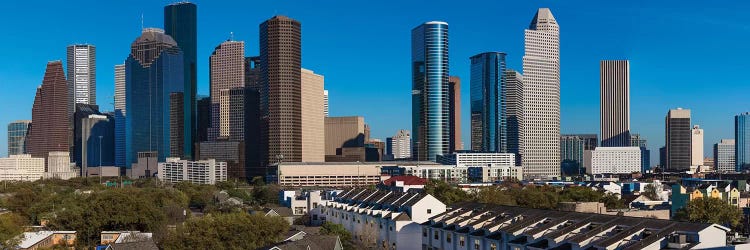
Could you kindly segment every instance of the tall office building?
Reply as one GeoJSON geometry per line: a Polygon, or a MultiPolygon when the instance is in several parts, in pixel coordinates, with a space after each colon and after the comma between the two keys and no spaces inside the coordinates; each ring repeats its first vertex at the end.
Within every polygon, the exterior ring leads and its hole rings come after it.
{"type": "Polygon", "coordinates": [[[630,146],[630,97],[629,60],[602,60],[600,63],[600,126],[602,138],[602,147],[626,147],[630,146]]]}
{"type": "Polygon", "coordinates": [[[400,130],[392,137],[388,137],[386,141],[387,145],[388,155],[392,155],[392,159],[396,160],[397,159],[409,159],[411,156],[411,138],[410,131],[406,130],[400,130]]]}
{"type": "MultiPolygon", "coordinates": [[[[245,59],[244,42],[228,40],[217,46],[210,57],[210,78],[211,112],[211,127],[209,130],[209,140],[215,140],[219,138],[227,139],[231,137],[242,140],[242,136],[234,135],[230,135],[230,119],[229,105],[230,96],[223,96],[222,94],[229,94],[229,90],[234,89],[243,89],[245,86],[245,59]]],[[[241,120],[244,114],[240,113],[239,117],[241,120]]],[[[244,97],[240,96],[240,105],[244,97]]],[[[242,132],[243,128],[241,126],[238,131],[242,132]]]]}
{"type": "Polygon", "coordinates": [[[75,112],[74,108],[74,104],[79,103],[96,105],[96,50],[95,46],[86,44],[76,44],[67,47],[67,80],[71,108],[71,112],[75,112]]]}
{"type": "Polygon", "coordinates": [[[26,140],[28,131],[31,125],[31,120],[16,120],[18,121],[11,122],[8,126],[8,138],[7,136],[8,144],[8,156],[26,154],[27,149],[26,146],[26,140]]]}
{"type": "Polygon", "coordinates": [[[561,162],[562,172],[567,175],[574,175],[581,174],[584,161],[585,139],[577,135],[561,135],[560,140],[560,158],[561,162]]]}
{"type": "MultiPolygon", "coordinates": [[[[204,96],[198,96],[197,99],[197,103],[196,107],[197,113],[197,138],[198,142],[203,142],[208,141],[208,131],[211,126],[211,115],[210,111],[211,105],[211,101],[210,97],[204,96]]],[[[195,159],[200,159],[199,157],[195,159]]]]}
{"type": "Polygon", "coordinates": [[[184,148],[186,140],[184,126],[185,126],[184,119],[185,114],[184,103],[184,92],[173,92],[169,94],[169,149],[169,157],[174,157],[183,159],[187,157],[193,157],[191,156],[186,156],[184,148]]]}
{"type": "Polygon", "coordinates": [[[42,84],[37,89],[32,109],[32,126],[28,134],[28,138],[27,151],[35,158],[47,158],[50,152],[61,151],[68,152],[70,148],[71,123],[72,119],[67,85],[62,63],[58,61],[47,62],[47,66],[42,84]]]}
{"type": "Polygon", "coordinates": [[[508,140],[507,131],[507,122],[505,92],[506,79],[505,78],[506,64],[505,60],[506,54],[501,52],[485,52],[471,57],[471,110],[472,138],[472,150],[478,152],[498,152],[503,153],[508,152],[507,144],[508,140]]]}
{"type": "Polygon", "coordinates": [[[704,166],[704,160],[703,162],[704,156],[704,131],[698,125],[694,125],[692,130],[691,147],[691,166],[704,166]]]}
{"type": "Polygon", "coordinates": [[[443,155],[450,152],[450,130],[449,73],[449,53],[448,24],[440,21],[431,21],[420,25],[412,30],[412,131],[414,139],[414,159],[435,161],[438,155],[443,155]]]}
{"type": "Polygon", "coordinates": [[[746,112],[735,116],[735,149],[736,171],[741,172],[750,169],[750,112],[746,112]]]}
{"type": "Polygon", "coordinates": [[[688,169],[691,165],[691,137],[692,139],[691,131],[690,110],[679,108],[670,110],[667,115],[665,121],[666,129],[665,133],[666,137],[665,156],[666,171],[683,171],[688,169]]]}
{"type": "Polygon", "coordinates": [[[125,64],[118,65],[115,65],[115,80],[114,113],[115,135],[114,149],[115,153],[115,161],[114,166],[119,167],[125,167],[126,163],[125,145],[126,137],[125,125],[126,105],[126,79],[125,64]]]}
{"type": "Polygon", "coordinates": [[[644,138],[639,134],[637,134],[631,133],[630,140],[630,145],[628,146],[635,147],[639,147],[641,150],[641,161],[642,173],[644,173],[651,170],[650,157],[650,150],[648,150],[647,145],[647,140],[644,138]]]}
{"type": "Polygon", "coordinates": [[[165,33],[173,39],[183,54],[182,59],[183,60],[181,73],[183,73],[182,81],[184,82],[182,89],[184,99],[182,103],[184,105],[183,112],[183,126],[184,132],[183,152],[184,157],[193,158],[193,145],[196,140],[196,123],[195,111],[197,87],[197,7],[194,3],[186,2],[178,2],[164,7],[164,25],[165,33]]]}
{"type": "Polygon", "coordinates": [[[324,94],[324,76],[317,74],[310,70],[305,69],[301,69],[301,110],[302,116],[301,120],[302,128],[302,162],[325,162],[325,147],[324,94]]]}
{"type": "Polygon", "coordinates": [[[450,133],[449,154],[463,149],[463,144],[461,138],[461,99],[460,95],[461,83],[461,79],[457,76],[449,76],[449,92],[448,96],[449,100],[449,121],[450,133]]]}
{"type": "Polygon", "coordinates": [[[268,145],[264,135],[267,130],[267,124],[262,116],[261,107],[261,98],[260,93],[261,89],[260,78],[260,57],[245,57],[245,90],[244,107],[245,115],[244,126],[245,130],[244,135],[245,170],[246,176],[249,180],[256,176],[264,177],[266,173],[265,165],[266,165],[268,145]]]}
{"type": "Polygon", "coordinates": [[[580,136],[584,141],[584,150],[593,150],[597,147],[599,146],[598,134],[578,134],[579,138],[580,136]]]}
{"type": "MultiPolygon", "coordinates": [[[[99,106],[95,105],[78,103],[74,105],[75,107],[75,111],[73,114],[73,144],[71,158],[76,164],[76,167],[82,167],[83,159],[83,144],[85,143],[85,139],[83,135],[85,129],[88,129],[82,125],[83,118],[87,118],[91,115],[103,115],[99,110],[99,106]]],[[[85,174],[85,169],[82,173],[85,174]]],[[[112,138],[106,138],[109,139],[114,139],[112,138]]]]}
{"type": "Polygon", "coordinates": [[[735,171],[736,167],[735,152],[735,139],[721,139],[719,143],[714,144],[713,149],[713,153],[715,165],[715,170],[721,172],[731,172],[735,171]]]}
{"type": "MultiPolygon", "coordinates": [[[[172,118],[179,117],[182,112],[183,118],[188,115],[183,102],[174,99],[176,93],[182,93],[184,89],[183,54],[174,39],[159,29],[151,28],[146,28],[138,38],[131,44],[131,52],[125,63],[126,78],[125,87],[125,108],[127,112],[124,125],[125,133],[125,148],[124,153],[125,167],[129,167],[137,161],[138,154],[142,152],[157,152],[158,161],[162,161],[175,152],[171,150],[174,143],[172,137],[182,138],[183,146],[190,141],[190,133],[184,130],[177,136],[170,130],[176,127],[172,118]],[[172,109],[173,104],[182,104],[181,112],[174,112],[180,108],[172,109]]],[[[188,154],[180,154],[185,157],[193,157],[188,154]]]]}
{"type": "Polygon", "coordinates": [[[507,130],[507,152],[516,154],[515,161],[516,161],[515,166],[521,166],[522,133],[523,103],[523,75],[516,71],[511,69],[507,69],[504,74],[505,84],[506,84],[504,88],[506,124],[507,130]]]}
{"type": "Polygon", "coordinates": [[[301,41],[301,23],[293,19],[283,16],[275,16],[260,25],[260,80],[261,112],[267,124],[263,134],[264,142],[267,146],[267,162],[274,163],[278,161],[291,162],[302,162],[302,122],[301,41]]]}
{"type": "Polygon", "coordinates": [[[329,94],[328,90],[324,90],[324,113],[325,117],[329,117],[329,94]]]}
{"type": "Polygon", "coordinates": [[[80,164],[82,176],[87,176],[89,166],[90,167],[113,166],[114,162],[114,122],[113,117],[109,115],[93,114],[81,119],[81,166],[80,164]]]}
{"type": "Polygon", "coordinates": [[[523,57],[523,72],[524,76],[523,83],[523,138],[522,161],[525,178],[552,178],[560,175],[560,150],[559,146],[560,128],[560,82],[559,27],[549,8],[540,8],[532,20],[529,28],[525,30],[525,53],[523,57]]]}

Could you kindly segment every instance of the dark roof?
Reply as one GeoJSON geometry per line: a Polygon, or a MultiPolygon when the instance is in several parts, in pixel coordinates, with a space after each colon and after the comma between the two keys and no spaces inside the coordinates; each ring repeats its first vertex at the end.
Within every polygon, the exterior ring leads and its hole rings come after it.
{"type": "Polygon", "coordinates": [[[274,211],[282,217],[292,217],[293,215],[293,214],[290,208],[284,207],[267,207],[269,208],[265,208],[262,210],[266,213],[270,212],[270,210],[273,210],[274,211]]]}
{"type": "Polygon", "coordinates": [[[334,250],[339,243],[339,239],[338,236],[320,235],[309,235],[304,238],[300,240],[294,241],[286,241],[278,244],[274,246],[267,247],[261,249],[271,249],[274,247],[284,250],[308,250],[306,249],[334,250]]]}
{"type": "Polygon", "coordinates": [[[156,244],[151,240],[146,240],[148,241],[133,242],[121,243],[115,243],[110,245],[111,249],[114,250],[158,250],[158,248],[156,244]]]}

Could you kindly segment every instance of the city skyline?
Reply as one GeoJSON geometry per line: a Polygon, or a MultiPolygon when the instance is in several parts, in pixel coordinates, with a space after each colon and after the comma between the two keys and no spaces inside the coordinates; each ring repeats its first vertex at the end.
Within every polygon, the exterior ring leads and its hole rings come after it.
{"type": "MultiPolygon", "coordinates": [[[[476,40],[471,33],[486,26],[467,26],[475,18],[459,14],[434,14],[431,7],[410,18],[400,17],[393,21],[385,22],[374,29],[377,36],[388,35],[388,42],[381,45],[367,47],[377,54],[396,45],[390,61],[398,65],[387,68],[384,75],[370,80],[352,76],[341,55],[356,50],[361,50],[362,46],[342,46],[337,42],[333,45],[323,44],[327,22],[310,14],[308,2],[294,8],[276,4],[261,5],[243,25],[223,25],[216,21],[218,11],[229,10],[225,3],[219,4],[197,1],[199,10],[200,30],[198,58],[198,94],[207,94],[207,70],[209,49],[228,37],[230,32],[235,32],[237,40],[247,41],[247,56],[257,54],[257,24],[275,14],[274,8],[286,15],[305,23],[305,62],[302,66],[327,76],[326,86],[334,97],[331,103],[332,116],[349,115],[361,115],[366,117],[373,128],[373,137],[382,138],[394,134],[399,129],[410,129],[409,110],[394,110],[401,106],[409,105],[408,32],[414,25],[431,20],[442,20],[451,24],[451,74],[468,80],[468,56],[487,50],[508,52],[509,68],[519,69],[522,54],[523,30],[536,8],[550,7],[558,20],[565,28],[561,30],[563,59],[561,66],[561,133],[598,133],[597,62],[603,59],[630,59],[632,63],[631,87],[632,103],[632,130],[639,132],[648,140],[652,151],[663,145],[663,113],[671,108],[682,107],[693,110],[693,120],[706,130],[705,145],[712,145],[722,138],[732,138],[733,130],[732,116],[746,111],[742,103],[725,108],[719,107],[744,101],[737,96],[746,87],[734,85],[726,90],[714,90],[707,93],[691,88],[674,88],[683,85],[699,87],[706,82],[706,78],[677,74],[685,70],[679,68],[681,56],[671,54],[686,46],[670,44],[673,48],[665,49],[664,41],[668,34],[682,34],[680,29],[696,24],[721,30],[743,28],[724,24],[733,16],[722,13],[732,8],[711,9],[692,21],[688,5],[669,11],[670,15],[662,16],[661,10],[669,3],[652,4],[641,9],[635,8],[611,9],[613,16],[626,18],[597,24],[576,23],[573,17],[584,14],[596,18],[586,11],[606,7],[597,3],[591,3],[576,11],[574,3],[564,4],[543,1],[530,4],[509,4],[514,14],[502,18],[498,27],[491,27],[495,32],[502,34],[483,41],[476,40]],[[606,45],[598,38],[586,37],[591,42],[577,45],[583,31],[607,25],[624,28],[622,32],[633,35],[624,41],[606,45]],[[651,28],[627,24],[638,15],[658,16],[655,22],[675,24],[674,20],[691,22],[659,30],[668,33],[650,37],[651,28]],[[649,52],[658,57],[664,54],[674,56],[666,60],[673,65],[661,66],[665,61],[649,61],[649,52]],[[713,100],[724,98],[729,102],[687,100],[699,93],[713,100]],[[385,108],[362,104],[376,100],[385,103],[395,103],[385,108]],[[598,55],[585,47],[590,43],[600,44],[598,55]],[[334,53],[334,58],[342,62],[326,63],[325,53],[334,53]],[[217,31],[209,31],[208,27],[214,27],[217,31]]],[[[41,81],[44,63],[51,60],[63,59],[66,45],[84,42],[97,46],[97,91],[102,110],[111,110],[111,97],[113,93],[113,66],[121,63],[127,52],[127,44],[140,33],[140,17],[143,12],[146,26],[160,27],[163,3],[142,2],[130,7],[109,3],[122,11],[105,16],[94,15],[95,20],[118,22],[113,31],[99,29],[92,33],[63,34],[52,31],[53,39],[38,39],[25,46],[13,45],[13,41],[3,41],[21,51],[37,49],[27,58],[20,58],[15,65],[4,65],[0,71],[0,83],[12,86],[14,91],[2,94],[3,98],[19,105],[1,109],[4,115],[0,119],[4,124],[21,119],[29,119],[34,89],[41,81]],[[108,40],[120,39],[115,43],[108,40]]],[[[464,149],[469,147],[468,90],[464,88],[462,92],[462,130],[464,149]]],[[[747,66],[742,62],[725,60],[730,68],[747,66]]],[[[731,76],[722,76],[710,81],[731,82],[731,76]]],[[[357,33],[343,35],[343,42],[349,43],[357,33]]],[[[313,9],[319,10],[333,7],[322,3],[313,9]]],[[[705,60],[718,61],[717,55],[709,55],[705,60]]],[[[15,28],[11,27],[11,34],[25,34],[15,28]]],[[[23,7],[26,3],[11,3],[11,7],[23,7]]],[[[34,24],[23,24],[18,27],[34,28],[34,24]]],[[[695,41],[693,46],[707,44],[695,41]]],[[[490,5],[491,9],[498,9],[497,5],[490,5]]],[[[653,162],[659,159],[652,154],[653,162]]],[[[4,144],[0,152],[6,152],[4,144]]],[[[382,38],[373,41],[383,42],[382,38]]],[[[338,8],[352,7],[347,5],[338,8]]]]}

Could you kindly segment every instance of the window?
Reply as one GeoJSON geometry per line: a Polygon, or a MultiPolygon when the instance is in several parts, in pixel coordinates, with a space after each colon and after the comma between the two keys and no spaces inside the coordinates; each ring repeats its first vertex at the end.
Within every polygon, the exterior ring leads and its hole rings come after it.
{"type": "Polygon", "coordinates": [[[474,248],[475,250],[479,250],[480,248],[480,241],[479,239],[475,239],[474,242],[474,248]]]}
{"type": "Polygon", "coordinates": [[[464,245],[465,247],[465,238],[464,236],[460,236],[459,239],[459,245],[463,247],[464,245]]]}
{"type": "Polygon", "coordinates": [[[439,239],[439,233],[436,229],[436,231],[434,231],[434,239],[437,240],[439,239]]]}
{"type": "Polygon", "coordinates": [[[446,234],[446,241],[447,243],[451,243],[451,237],[452,239],[451,235],[452,235],[450,232],[446,234]]]}
{"type": "Polygon", "coordinates": [[[497,247],[495,243],[491,243],[490,246],[490,250],[497,250],[497,247]]]}
{"type": "Polygon", "coordinates": [[[314,214],[312,217],[312,220],[318,220],[318,215],[314,214]]]}
{"type": "MultiPolygon", "coordinates": [[[[423,227],[422,232],[423,237],[427,237],[427,230],[428,229],[424,228],[423,227]]],[[[382,226],[381,227],[382,229],[382,226]]]]}
{"type": "Polygon", "coordinates": [[[431,209],[427,209],[427,214],[431,214],[431,209]]]}

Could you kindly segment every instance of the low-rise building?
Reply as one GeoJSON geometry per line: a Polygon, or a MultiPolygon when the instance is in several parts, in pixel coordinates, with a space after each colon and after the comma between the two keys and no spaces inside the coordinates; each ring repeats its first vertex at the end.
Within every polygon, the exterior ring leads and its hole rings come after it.
{"type": "Polygon", "coordinates": [[[414,176],[394,176],[378,184],[377,188],[383,190],[388,190],[392,191],[405,192],[411,190],[422,190],[427,183],[427,179],[414,176]]]}
{"type": "Polygon", "coordinates": [[[71,246],[75,244],[76,238],[76,231],[39,231],[35,232],[24,232],[20,238],[20,242],[15,249],[32,250],[43,248],[52,248],[53,246],[62,245],[71,246]]]}
{"type": "Polygon", "coordinates": [[[53,179],[51,178],[66,180],[76,177],[80,176],[80,170],[76,167],[75,163],[71,163],[70,158],[70,152],[49,152],[47,160],[47,167],[44,173],[44,178],[47,179],[53,179]]]}
{"type": "Polygon", "coordinates": [[[107,245],[111,243],[116,243],[133,242],[144,241],[150,239],[152,239],[153,235],[152,233],[143,233],[139,231],[102,231],[100,234],[100,245],[107,245]]]}
{"type": "Polygon", "coordinates": [[[727,246],[726,238],[730,229],[716,224],[681,222],[666,220],[573,212],[534,209],[519,207],[470,203],[462,203],[451,207],[445,212],[432,217],[421,226],[422,249],[478,250],[564,249],[576,250],[581,249],[693,249],[716,248],[727,246]]]}
{"type": "Polygon", "coordinates": [[[197,184],[208,184],[212,185],[227,180],[227,167],[226,162],[218,162],[212,159],[207,160],[195,161],[180,160],[179,158],[167,158],[165,162],[158,164],[158,175],[159,180],[172,183],[176,183],[184,181],[188,181],[197,184]]]}
{"type": "Polygon", "coordinates": [[[383,179],[381,176],[381,169],[382,163],[352,162],[347,163],[331,162],[323,163],[282,163],[269,166],[269,174],[266,179],[268,183],[276,183],[282,186],[293,187],[345,187],[374,185],[378,183],[383,179]]]}
{"type": "Polygon", "coordinates": [[[438,163],[446,165],[455,165],[458,167],[477,167],[488,166],[492,164],[507,166],[515,166],[515,154],[511,153],[453,153],[455,154],[442,155],[437,158],[438,163]]]}
{"type": "Polygon", "coordinates": [[[45,171],[45,158],[33,158],[31,155],[25,154],[23,155],[12,155],[7,158],[0,158],[0,181],[34,181],[42,178],[45,171]]]}
{"type": "Polygon", "coordinates": [[[446,209],[446,205],[427,193],[400,192],[364,189],[349,189],[341,193],[332,201],[328,202],[322,211],[325,221],[343,225],[352,235],[356,239],[367,245],[376,245],[378,249],[385,249],[414,250],[423,249],[420,243],[419,233],[421,228],[420,224],[427,221],[431,217],[443,213],[446,209]]]}
{"type": "Polygon", "coordinates": [[[589,168],[585,168],[588,174],[627,174],[641,171],[641,149],[638,147],[598,147],[590,153],[591,160],[591,164],[589,168]]]}

